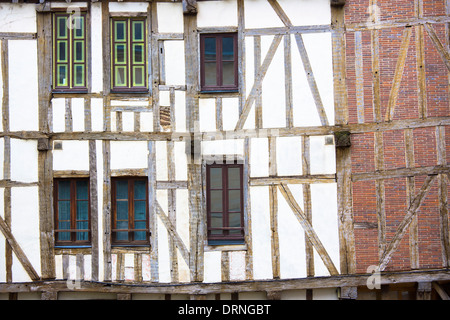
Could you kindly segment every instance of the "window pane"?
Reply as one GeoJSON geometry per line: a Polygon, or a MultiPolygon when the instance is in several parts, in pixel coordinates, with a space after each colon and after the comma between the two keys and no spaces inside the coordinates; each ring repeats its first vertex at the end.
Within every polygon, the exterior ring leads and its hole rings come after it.
{"type": "Polygon", "coordinates": [[[204,38],[204,57],[206,61],[216,60],[216,50],[217,52],[216,45],[216,38],[204,38]]]}
{"type": "MultiPolygon", "coordinates": [[[[134,240],[146,240],[146,232],[144,231],[135,231],[134,234],[134,240]]],[[[137,229],[146,229],[146,222],[144,221],[140,221],[142,222],[136,222],[134,228],[137,229]]]]}
{"type": "Polygon", "coordinates": [[[67,62],[67,41],[57,41],[57,62],[67,62]]]}
{"type": "Polygon", "coordinates": [[[220,212],[223,210],[222,207],[222,191],[212,190],[210,192],[211,197],[210,201],[211,207],[211,212],[220,212]]]}
{"type": "Polygon", "coordinates": [[[240,227],[241,225],[241,213],[239,212],[232,212],[234,213],[229,213],[229,226],[232,227],[240,227]]]}
{"type": "Polygon", "coordinates": [[[60,38],[66,38],[67,36],[67,17],[57,17],[57,37],[60,38]]]}
{"type": "Polygon", "coordinates": [[[128,181],[126,180],[120,180],[116,181],[116,199],[128,199],[128,181]]]}
{"type": "Polygon", "coordinates": [[[115,26],[115,40],[117,41],[121,41],[125,40],[125,36],[126,32],[125,33],[126,25],[125,27],[126,22],[124,21],[116,21],[114,22],[115,26]]]}
{"type": "Polygon", "coordinates": [[[136,86],[143,86],[145,82],[144,77],[144,67],[133,67],[134,79],[133,85],[136,86]]]}
{"type": "Polygon", "coordinates": [[[128,201],[117,201],[116,204],[117,216],[117,220],[118,220],[117,224],[119,224],[119,220],[128,220],[128,201]]]}
{"type": "MultiPolygon", "coordinates": [[[[88,232],[76,232],[76,240],[81,241],[79,240],[84,241],[88,240],[88,232]]],[[[86,221],[80,221],[76,223],[76,226],[77,230],[84,230],[88,229],[88,222],[86,221]]]]}
{"type": "Polygon", "coordinates": [[[143,31],[144,29],[144,22],[142,21],[134,21],[133,23],[132,21],[133,27],[133,40],[138,41],[143,41],[144,39],[143,31]]]}
{"type": "Polygon", "coordinates": [[[70,200],[70,181],[66,180],[62,181],[59,181],[58,184],[58,199],[61,200],[70,200]]]}
{"type": "Polygon", "coordinates": [[[126,76],[126,67],[115,67],[115,86],[126,86],[127,79],[126,76]]]}
{"type": "Polygon", "coordinates": [[[75,38],[83,38],[84,36],[84,17],[82,16],[77,16],[79,17],[73,16],[72,19],[73,26],[74,30],[74,34],[73,32],[75,38]]]}
{"type": "Polygon", "coordinates": [[[145,200],[146,198],[146,182],[142,180],[136,180],[138,181],[134,181],[134,199],[137,200],[145,200]]]}
{"type": "Polygon", "coordinates": [[[82,181],[76,181],[76,199],[79,200],[87,200],[88,198],[88,181],[84,180],[82,181]]]}
{"type": "Polygon", "coordinates": [[[223,74],[222,81],[223,85],[234,85],[235,83],[235,73],[234,62],[223,62],[222,67],[223,65],[223,69],[222,76],[223,74]]]}
{"type": "Polygon", "coordinates": [[[58,201],[58,219],[62,221],[63,220],[68,220],[70,224],[70,201],[58,201]]]}
{"type": "Polygon", "coordinates": [[[115,63],[126,63],[126,48],[125,44],[116,44],[115,47],[115,63]]]}
{"type": "Polygon", "coordinates": [[[76,232],[76,240],[79,241],[87,241],[88,239],[88,232],[76,232]]]}
{"type": "Polygon", "coordinates": [[[74,86],[84,86],[84,65],[75,65],[74,67],[75,77],[74,82],[74,86]]]}
{"type": "Polygon", "coordinates": [[[228,211],[231,212],[239,212],[240,210],[240,190],[229,190],[228,193],[228,211]]]}
{"type": "Polygon", "coordinates": [[[205,85],[209,85],[209,86],[218,84],[217,83],[216,63],[217,62],[206,62],[205,65],[205,85]]]}
{"type": "Polygon", "coordinates": [[[221,189],[222,187],[222,168],[210,168],[210,188],[213,189],[221,189]]]}
{"type": "Polygon", "coordinates": [[[68,78],[67,71],[67,65],[58,65],[57,70],[57,86],[67,86],[67,76],[68,78]]]}
{"type": "MultiPolygon", "coordinates": [[[[214,228],[222,228],[223,226],[223,222],[222,213],[211,213],[211,227],[214,228]]],[[[222,234],[223,231],[221,230],[211,230],[211,234],[222,234]]]]}
{"type": "Polygon", "coordinates": [[[75,53],[74,60],[76,62],[84,62],[84,41],[75,41],[74,44],[75,50],[74,48],[75,53]]]}
{"type": "Polygon", "coordinates": [[[239,189],[240,187],[240,168],[228,168],[228,189],[239,189]]]}
{"type": "Polygon", "coordinates": [[[234,60],[234,41],[233,37],[223,37],[222,40],[222,60],[234,60]]]}
{"type": "Polygon", "coordinates": [[[134,201],[134,217],[135,221],[138,220],[145,220],[146,218],[146,202],[144,201],[134,201]]]}
{"type": "Polygon", "coordinates": [[[134,63],[143,63],[144,49],[144,45],[142,44],[133,44],[133,52],[132,54],[134,63]]]}
{"type": "MultiPolygon", "coordinates": [[[[70,221],[60,221],[58,225],[58,229],[61,230],[66,230],[70,229],[70,221]]],[[[58,240],[70,240],[70,232],[58,232],[58,240]]]]}
{"type": "Polygon", "coordinates": [[[88,220],[88,201],[77,201],[76,218],[78,220],[88,220]]]}

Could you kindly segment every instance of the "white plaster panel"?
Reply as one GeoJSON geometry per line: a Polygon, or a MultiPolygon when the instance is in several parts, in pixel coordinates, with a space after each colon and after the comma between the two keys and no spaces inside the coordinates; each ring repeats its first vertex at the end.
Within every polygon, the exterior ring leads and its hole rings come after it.
{"type": "Polygon", "coordinates": [[[91,123],[92,131],[103,131],[103,127],[104,123],[103,118],[103,99],[99,98],[92,98],[91,101],[91,123]]]}
{"type": "Polygon", "coordinates": [[[313,300],[338,300],[337,292],[337,288],[322,288],[318,289],[313,289],[313,300]]]}
{"type": "Polygon", "coordinates": [[[168,176],[167,157],[167,142],[165,141],[157,141],[155,142],[156,162],[156,176],[157,180],[168,180],[168,176]]]}
{"type": "MultiPolygon", "coordinates": [[[[297,278],[306,277],[305,237],[303,229],[292,210],[281,193],[277,191],[278,201],[278,230],[279,240],[280,262],[280,278],[297,278]]],[[[303,208],[303,200],[302,185],[288,185],[291,191],[300,207],[303,208]]]]}
{"type": "Polygon", "coordinates": [[[38,179],[38,159],[37,140],[31,140],[11,139],[11,180],[15,181],[28,182],[36,182],[38,179]]]}
{"type": "Polygon", "coordinates": [[[221,252],[219,251],[211,251],[207,252],[204,252],[204,282],[208,283],[215,282],[221,282],[221,252]]]}
{"type": "MultiPolygon", "coordinates": [[[[1,235],[0,238],[0,267],[1,265],[0,269],[0,282],[6,282],[6,269],[4,266],[6,265],[5,256],[5,243],[3,235],[1,235]]],[[[0,188],[0,217],[4,218],[4,188],[0,188]]]]}
{"type": "Polygon", "coordinates": [[[110,2],[109,5],[109,11],[112,12],[147,12],[148,7],[148,3],[146,2],[110,2]]]}
{"type": "Polygon", "coordinates": [[[130,132],[134,131],[134,112],[122,112],[122,128],[124,132],[130,132]]]}
{"type": "Polygon", "coordinates": [[[34,4],[10,4],[4,3],[0,5],[0,32],[36,32],[36,12],[34,4]]]}
{"type": "Polygon", "coordinates": [[[202,154],[207,155],[232,155],[230,156],[239,155],[243,155],[243,139],[226,139],[228,140],[214,141],[201,141],[202,149],[202,154]]]}
{"type": "Polygon", "coordinates": [[[186,113],[185,96],[185,92],[183,91],[175,91],[175,118],[176,122],[175,129],[178,132],[186,132],[186,113]]]}
{"type": "Polygon", "coordinates": [[[283,27],[284,25],[276,13],[271,6],[268,1],[254,0],[246,0],[244,4],[245,10],[245,20],[246,28],[253,28],[276,27],[283,27]]]}
{"type": "Polygon", "coordinates": [[[37,44],[37,40],[9,40],[9,95],[10,131],[33,130],[38,130],[38,97],[37,44]],[[23,59],[23,52],[27,52],[27,58],[23,59]]]}
{"type": "Polygon", "coordinates": [[[153,130],[153,112],[141,112],[140,115],[140,131],[143,132],[152,132],[153,130]]]}
{"type": "Polygon", "coordinates": [[[311,174],[332,174],[336,172],[335,149],[335,145],[325,145],[325,136],[310,136],[310,160],[311,174]]]}
{"type": "Polygon", "coordinates": [[[55,98],[51,100],[52,106],[52,114],[53,132],[64,132],[65,130],[65,99],[63,98],[55,98]]]}
{"type": "MultiPolygon", "coordinates": [[[[30,262],[38,274],[40,274],[40,250],[39,215],[39,210],[38,189],[37,185],[32,187],[17,187],[11,189],[11,231],[30,262]]],[[[30,278],[15,255],[13,255],[13,264],[12,268],[13,280],[15,282],[30,281],[30,278]]]]}
{"type": "Polygon", "coordinates": [[[183,33],[184,28],[183,23],[183,11],[181,3],[163,3],[157,3],[158,23],[158,32],[163,33],[183,33]]]}
{"type": "Polygon", "coordinates": [[[91,87],[93,93],[97,92],[101,92],[103,89],[103,62],[102,39],[102,23],[101,2],[92,2],[91,5],[91,50],[90,54],[91,58],[91,70],[92,74],[91,87]]]}
{"type": "Polygon", "coordinates": [[[216,106],[214,97],[211,99],[199,99],[199,109],[200,131],[204,132],[207,131],[215,131],[216,129],[216,123],[215,106],[216,106]]]}
{"type": "Polygon", "coordinates": [[[294,26],[311,25],[319,25],[323,24],[326,25],[330,24],[331,19],[330,0],[278,0],[278,2],[291,21],[294,26]]]}
{"type": "Polygon", "coordinates": [[[268,176],[269,159],[268,155],[268,142],[267,138],[252,138],[251,141],[250,154],[250,158],[251,170],[250,175],[253,177],[264,176],[268,176]]]}
{"type": "Polygon", "coordinates": [[[62,142],[62,150],[53,150],[53,170],[89,170],[89,141],[84,141],[67,140],[62,142]]]}
{"type": "Polygon", "coordinates": [[[189,210],[189,194],[187,189],[176,189],[176,230],[186,247],[189,247],[189,238],[190,240],[189,234],[190,224],[189,215],[190,217],[189,210]]]}
{"type": "Polygon", "coordinates": [[[271,241],[270,221],[269,202],[269,187],[251,187],[250,190],[252,217],[252,226],[253,234],[252,238],[253,260],[253,273],[254,279],[269,279],[273,277],[272,272],[271,241]]]}
{"type": "Polygon", "coordinates": [[[176,166],[175,167],[175,179],[178,180],[187,180],[187,165],[186,146],[186,142],[182,141],[175,141],[174,144],[174,154],[176,166]]]}
{"type": "Polygon", "coordinates": [[[166,85],[185,85],[185,62],[184,41],[178,40],[171,40],[169,41],[164,41],[165,61],[165,81],[166,85]]]}
{"type": "Polygon", "coordinates": [[[276,145],[277,169],[278,175],[302,175],[302,137],[278,137],[276,140],[276,145]]]}
{"type": "Polygon", "coordinates": [[[158,216],[157,222],[158,244],[158,260],[159,278],[159,282],[166,283],[171,282],[170,269],[170,262],[168,242],[168,234],[166,229],[160,218],[158,216]]]}
{"type": "Polygon", "coordinates": [[[72,119],[73,131],[76,132],[81,132],[85,130],[84,123],[85,116],[84,111],[84,98],[73,98],[72,101],[72,119]]]}
{"type": "Polygon", "coordinates": [[[245,257],[245,251],[230,251],[229,254],[229,264],[230,268],[229,272],[230,280],[232,281],[236,281],[245,280],[246,278],[245,257]]]}
{"type": "Polygon", "coordinates": [[[127,168],[131,169],[140,168],[148,168],[148,147],[146,141],[111,141],[111,169],[122,169],[127,168]]]}
{"type": "Polygon", "coordinates": [[[237,0],[227,0],[218,2],[211,1],[197,2],[198,11],[197,18],[197,23],[198,27],[213,27],[234,26],[238,26],[237,11],[237,0]]]}
{"type": "MultiPolygon", "coordinates": [[[[237,122],[239,119],[239,102],[238,98],[223,98],[222,101],[222,120],[223,130],[228,130],[230,131],[235,129],[237,122]]],[[[249,114],[249,119],[255,119],[253,118],[255,117],[251,118],[251,114],[249,114]]],[[[246,125],[248,122],[252,122],[250,121],[246,121],[246,125]]],[[[246,128],[246,126],[243,127],[246,128]]]]}
{"type": "MultiPolygon", "coordinates": [[[[337,188],[335,183],[330,184],[311,184],[312,214],[312,224],[315,231],[338,271],[340,266],[339,251],[338,219],[337,214],[337,188]]],[[[314,259],[315,263],[315,276],[328,276],[329,274],[320,257],[315,250],[315,255],[314,259]]]]}

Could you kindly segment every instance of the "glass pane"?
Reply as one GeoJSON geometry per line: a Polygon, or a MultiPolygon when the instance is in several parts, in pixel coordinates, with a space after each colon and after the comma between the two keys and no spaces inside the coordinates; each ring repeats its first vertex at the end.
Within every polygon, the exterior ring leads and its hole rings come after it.
{"type": "Polygon", "coordinates": [[[232,212],[234,213],[229,213],[229,227],[241,227],[241,213],[239,212],[232,212]]]}
{"type": "MultiPolygon", "coordinates": [[[[117,216],[117,220],[128,220],[128,201],[118,201],[116,202],[117,216]]],[[[119,222],[116,223],[119,224],[119,222]]]]}
{"type": "Polygon", "coordinates": [[[233,37],[226,37],[222,38],[222,60],[234,60],[234,41],[233,37]]]}
{"type": "Polygon", "coordinates": [[[206,61],[216,60],[216,38],[205,38],[204,41],[204,57],[206,61]]]}
{"type": "Polygon", "coordinates": [[[67,41],[58,41],[57,44],[57,62],[67,62],[67,41]]]}
{"type": "Polygon", "coordinates": [[[116,181],[116,199],[128,199],[128,181],[126,180],[120,180],[116,181]]]}
{"type": "Polygon", "coordinates": [[[205,85],[209,85],[209,86],[217,84],[216,62],[206,62],[205,65],[205,85]]]}
{"type": "MultiPolygon", "coordinates": [[[[116,229],[128,230],[128,221],[118,221],[116,227],[116,229]]],[[[116,240],[128,240],[128,232],[116,232],[116,240]]]]}
{"type": "Polygon", "coordinates": [[[211,197],[210,201],[211,207],[211,212],[221,212],[222,210],[222,191],[220,190],[211,190],[210,193],[211,197]]]}
{"type": "Polygon", "coordinates": [[[116,67],[115,70],[115,85],[118,86],[126,86],[127,79],[126,78],[126,67],[116,67]]]}
{"type": "Polygon", "coordinates": [[[84,180],[82,181],[76,181],[76,199],[79,200],[87,200],[88,198],[88,181],[84,180]]]}
{"type": "Polygon", "coordinates": [[[84,41],[75,41],[74,44],[75,49],[75,54],[74,61],[77,62],[84,62],[84,41]]]}
{"type": "Polygon", "coordinates": [[[57,68],[57,86],[67,86],[67,66],[65,65],[59,65],[57,68]]]}
{"type": "Polygon", "coordinates": [[[116,44],[115,47],[115,63],[126,63],[126,48],[125,44],[116,44]]]}
{"type": "Polygon", "coordinates": [[[222,187],[222,168],[210,168],[210,188],[213,189],[221,189],[222,187]]]}
{"type": "Polygon", "coordinates": [[[87,241],[88,239],[88,232],[76,232],[76,240],[79,241],[87,241]]]}
{"type": "Polygon", "coordinates": [[[134,199],[137,200],[145,200],[146,198],[146,190],[145,185],[146,187],[146,181],[140,180],[136,181],[134,181],[134,199]]]}
{"type": "Polygon", "coordinates": [[[234,62],[223,62],[222,67],[223,65],[223,77],[222,81],[223,85],[234,85],[235,83],[235,73],[234,62]]]}
{"type": "Polygon", "coordinates": [[[71,19],[73,19],[74,37],[77,38],[83,38],[84,34],[84,17],[82,16],[75,17],[75,16],[71,19]]]}
{"type": "MultiPolygon", "coordinates": [[[[76,240],[88,240],[88,232],[76,232],[76,240]]],[[[81,222],[77,222],[76,227],[79,230],[84,230],[88,229],[88,222],[86,221],[79,221],[81,222]]]]}
{"type": "Polygon", "coordinates": [[[57,37],[60,38],[66,38],[67,36],[67,17],[57,17],[57,37]]]}
{"type": "Polygon", "coordinates": [[[228,193],[228,211],[231,212],[239,212],[240,210],[240,190],[229,190],[228,193]]]}
{"type": "MultiPolygon", "coordinates": [[[[70,222],[68,221],[60,221],[58,225],[58,230],[66,230],[70,229],[70,222]]],[[[58,240],[70,240],[70,232],[59,232],[58,235],[58,240]]]]}
{"type": "Polygon", "coordinates": [[[128,232],[116,232],[116,240],[119,241],[127,241],[128,239],[128,232]]]}
{"type": "Polygon", "coordinates": [[[115,21],[115,40],[117,41],[121,41],[125,40],[125,33],[126,35],[125,28],[125,21],[115,21]]]}
{"type": "Polygon", "coordinates": [[[61,220],[68,220],[70,224],[70,201],[58,201],[58,219],[61,220]]]}
{"type": "MultiPolygon", "coordinates": [[[[134,240],[146,240],[146,232],[144,231],[136,231],[138,232],[134,232],[134,240]]],[[[140,222],[136,222],[135,225],[135,229],[146,229],[146,222],[144,221],[140,222]]]]}
{"type": "Polygon", "coordinates": [[[74,68],[75,75],[74,84],[76,86],[84,86],[84,65],[75,65],[74,68]]]}
{"type": "Polygon", "coordinates": [[[76,215],[76,219],[79,220],[88,220],[88,201],[77,201],[76,215]]]}
{"type": "Polygon", "coordinates": [[[132,54],[134,63],[143,63],[144,49],[144,45],[142,44],[133,44],[133,52],[132,54]]]}
{"type": "Polygon", "coordinates": [[[135,67],[133,68],[134,76],[134,81],[133,85],[136,86],[143,86],[144,84],[144,67],[135,67]]]}
{"type": "Polygon", "coordinates": [[[238,168],[228,168],[228,189],[240,189],[240,169],[238,168]]]}
{"type": "Polygon", "coordinates": [[[222,213],[211,213],[211,227],[214,228],[219,228],[223,227],[223,218],[222,213]]]}
{"type": "Polygon", "coordinates": [[[131,24],[133,24],[133,40],[138,41],[143,41],[144,38],[143,34],[144,26],[144,22],[142,21],[135,21],[131,24]]]}
{"type": "Polygon", "coordinates": [[[63,181],[59,181],[58,184],[58,199],[61,200],[70,200],[70,182],[69,180],[65,180],[63,181]]]}
{"type": "Polygon", "coordinates": [[[146,218],[146,202],[144,201],[134,201],[134,217],[135,221],[138,220],[145,220],[146,218]]]}

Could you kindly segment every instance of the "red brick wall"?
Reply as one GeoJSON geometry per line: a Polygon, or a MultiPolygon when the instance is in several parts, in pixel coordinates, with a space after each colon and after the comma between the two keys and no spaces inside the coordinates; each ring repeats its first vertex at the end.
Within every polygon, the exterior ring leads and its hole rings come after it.
{"type": "MultiPolygon", "coordinates": [[[[379,258],[379,248],[378,229],[373,227],[377,222],[375,180],[353,182],[353,211],[354,217],[357,273],[365,273],[370,265],[377,265],[379,258]]],[[[435,179],[418,212],[418,232],[419,268],[439,268],[443,265],[441,248],[438,189],[437,179],[435,179]]],[[[427,117],[450,117],[449,94],[449,73],[439,54],[425,30],[424,29],[427,117]]],[[[379,44],[380,92],[381,114],[384,121],[403,36],[404,28],[397,27],[379,30],[379,44]]],[[[419,119],[416,49],[416,31],[413,26],[393,120],[419,119]]],[[[408,208],[408,201],[406,187],[406,178],[394,178],[384,180],[385,195],[384,199],[386,219],[386,242],[391,241],[408,208]]],[[[414,165],[417,167],[437,165],[436,137],[436,127],[413,128],[414,165]]],[[[352,134],[352,173],[375,172],[374,133],[352,134]]],[[[363,62],[364,123],[374,122],[371,31],[361,31],[363,62]]],[[[386,170],[406,167],[404,129],[383,131],[384,166],[386,170]]],[[[358,123],[356,92],[355,51],[355,33],[349,30],[346,34],[346,57],[349,123],[358,123]]],[[[378,0],[377,5],[381,21],[396,19],[415,18],[414,0],[378,0]]],[[[349,26],[369,21],[369,0],[348,0],[345,9],[345,24],[349,26]]],[[[404,237],[385,270],[411,270],[410,246],[409,231],[404,237]]],[[[446,16],[445,0],[423,0],[423,16],[446,16]]],[[[450,125],[445,129],[446,159],[450,164],[450,125]]],[[[441,42],[445,43],[445,28],[443,24],[432,24],[441,42]]],[[[415,181],[416,193],[420,189],[426,176],[416,176],[415,181]]]]}

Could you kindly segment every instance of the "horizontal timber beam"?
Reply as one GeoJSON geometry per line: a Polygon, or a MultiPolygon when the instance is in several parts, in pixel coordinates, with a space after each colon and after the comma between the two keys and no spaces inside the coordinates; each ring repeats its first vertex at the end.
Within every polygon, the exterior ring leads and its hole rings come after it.
{"type": "MultiPolygon", "coordinates": [[[[151,293],[174,294],[197,294],[220,293],[247,292],[263,291],[305,289],[329,288],[359,286],[366,286],[375,274],[357,274],[355,275],[339,275],[324,277],[312,277],[291,279],[271,280],[261,280],[226,282],[210,283],[189,283],[167,284],[149,283],[135,284],[89,281],[81,281],[74,291],[67,287],[67,280],[42,281],[19,283],[0,283],[0,293],[15,292],[43,292],[47,291],[60,292],[65,291],[84,292],[119,293],[151,293]]],[[[450,281],[450,274],[449,270],[441,269],[428,269],[403,272],[380,272],[378,279],[381,285],[392,284],[421,282],[444,281],[450,281]]]]}

